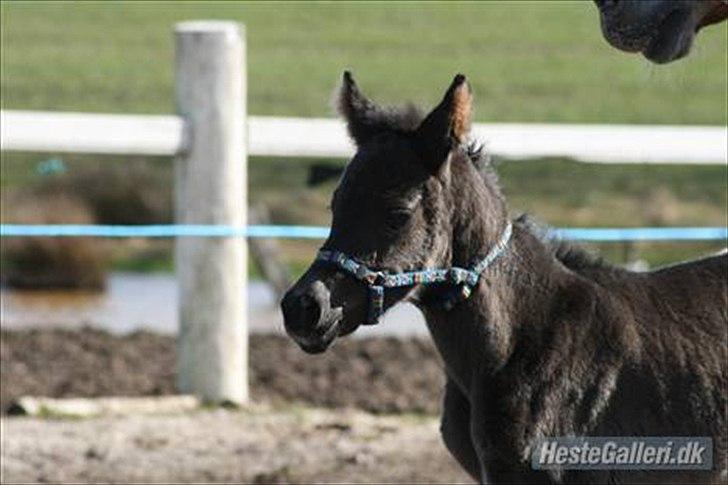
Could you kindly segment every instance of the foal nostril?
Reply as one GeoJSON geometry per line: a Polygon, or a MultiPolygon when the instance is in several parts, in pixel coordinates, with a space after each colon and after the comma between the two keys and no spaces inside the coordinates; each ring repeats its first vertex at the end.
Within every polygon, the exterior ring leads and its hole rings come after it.
{"type": "Polygon", "coordinates": [[[319,320],[320,315],[321,311],[321,307],[317,301],[313,297],[308,295],[303,295],[300,300],[301,310],[301,321],[308,325],[312,325],[316,324],[319,320]]]}
{"type": "Polygon", "coordinates": [[[290,293],[286,295],[281,303],[281,307],[283,312],[285,325],[290,330],[296,331],[313,329],[318,322],[321,311],[321,306],[312,296],[304,294],[305,295],[295,296],[290,293]]]}

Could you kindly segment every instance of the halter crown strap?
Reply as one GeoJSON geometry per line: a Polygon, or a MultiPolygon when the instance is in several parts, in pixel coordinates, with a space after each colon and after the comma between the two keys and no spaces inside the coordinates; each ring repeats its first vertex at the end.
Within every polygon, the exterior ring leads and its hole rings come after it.
{"type": "Polygon", "coordinates": [[[509,220],[497,243],[492,247],[486,256],[468,269],[457,267],[441,269],[428,269],[396,273],[373,270],[342,252],[331,250],[321,249],[318,253],[316,260],[334,264],[340,269],[367,285],[369,292],[369,306],[367,324],[375,324],[383,312],[385,288],[392,288],[417,285],[428,285],[442,283],[447,283],[457,286],[456,290],[450,293],[443,302],[445,309],[449,310],[457,303],[469,297],[482,274],[506,249],[512,234],[512,225],[509,220]]]}

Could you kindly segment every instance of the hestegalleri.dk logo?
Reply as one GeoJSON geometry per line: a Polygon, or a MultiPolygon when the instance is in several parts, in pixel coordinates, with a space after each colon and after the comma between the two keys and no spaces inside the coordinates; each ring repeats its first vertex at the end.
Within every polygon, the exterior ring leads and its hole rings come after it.
{"type": "Polygon", "coordinates": [[[593,470],[617,469],[630,470],[711,470],[713,462],[713,446],[711,438],[703,437],[557,437],[541,439],[534,448],[531,455],[532,469],[593,470]]]}

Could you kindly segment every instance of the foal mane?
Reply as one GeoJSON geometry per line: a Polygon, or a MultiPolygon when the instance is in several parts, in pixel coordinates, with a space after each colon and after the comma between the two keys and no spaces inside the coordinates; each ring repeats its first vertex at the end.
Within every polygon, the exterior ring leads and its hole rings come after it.
{"type": "MultiPolygon", "coordinates": [[[[539,222],[532,216],[528,214],[522,214],[513,221],[521,227],[525,229],[540,241],[551,255],[568,268],[577,272],[591,268],[612,268],[602,257],[577,244],[549,235],[549,226],[539,222]]],[[[492,166],[491,158],[484,148],[483,144],[477,140],[470,140],[463,147],[468,158],[483,179],[484,184],[492,188],[497,188],[497,193],[501,194],[499,180],[492,166]]]]}
{"type": "Polygon", "coordinates": [[[518,216],[515,220],[515,224],[525,229],[544,245],[549,253],[568,268],[574,271],[579,272],[583,270],[596,268],[615,269],[600,256],[578,244],[559,238],[555,238],[549,234],[551,228],[548,226],[538,221],[532,216],[524,213],[518,216]]]}

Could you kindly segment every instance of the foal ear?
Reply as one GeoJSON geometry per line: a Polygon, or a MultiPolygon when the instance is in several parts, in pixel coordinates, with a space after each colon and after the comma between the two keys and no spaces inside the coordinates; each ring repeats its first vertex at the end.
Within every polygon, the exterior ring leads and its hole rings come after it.
{"type": "Polygon", "coordinates": [[[357,145],[361,145],[381,130],[380,115],[379,117],[380,108],[366,97],[359,89],[349,71],[344,71],[343,76],[342,85],[339,91],[337,103],[337,109],[340,114],[346,121],[349,134],[357,145]]]}
{"type": "Polygon", "coordinates": [[[453,80],[439,105],[425,118],[416,131],[416,146],[426,164],[435,172],[446,159],[451,149],[456,145],[465,141],[470,128],[472,112],[472,93],[464,75],[458,74],[453,80]]]}

